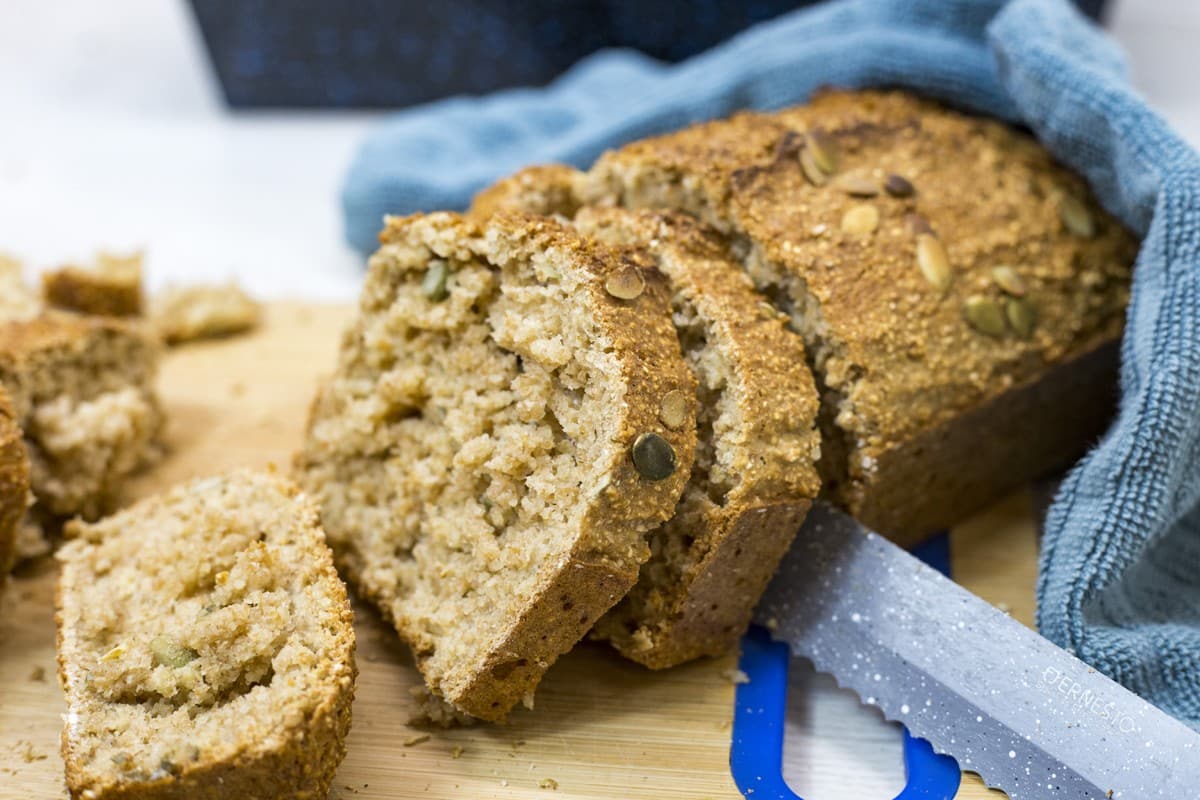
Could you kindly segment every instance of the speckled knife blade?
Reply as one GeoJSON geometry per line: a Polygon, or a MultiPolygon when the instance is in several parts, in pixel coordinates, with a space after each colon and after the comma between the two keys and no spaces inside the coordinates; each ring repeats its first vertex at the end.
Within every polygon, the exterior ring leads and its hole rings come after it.
{"type": "Polygon", "coordinates": [[[894,545],[825,504],[816,505],[756,610],[755,618],[801,655],[920,737],[1014,800],[1089,800],[1199,797],[1200,793],[1200,736],[894,545]]]}

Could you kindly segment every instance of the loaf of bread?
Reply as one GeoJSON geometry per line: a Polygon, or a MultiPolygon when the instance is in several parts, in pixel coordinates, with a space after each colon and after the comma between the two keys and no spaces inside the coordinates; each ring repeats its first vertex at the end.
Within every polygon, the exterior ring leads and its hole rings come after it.
{"type": "Polygon", "coordinates": [[[22,435],[9,396],[0,385],[0,590],[3,586],[16,556],[18,532],[29,503],[29,462],[22,435]]]}
{"type": "MultiPolygon", "coordinates": [[[[557,172],[556,185],[576,192],[565,207],[586,204],[682,210],[710,224],[726,237],[759,290],[786,314],[805,339],[822,397],[823,475],[836,498],[865,524],[904,541],[949,526],[1008,490],[1072,460],[1099,435],[1110,416],[1115,392],[1116,343],[1121,335],[1136,241],[1094,201],[1083,181],[1057,164],[1032,138],[994,121],[967,116],[901,92],[830,92],[801,107],[773,114],[745,114],[632,144],[602,157],[584,177],[557,172]]],[[[517,194],[512,184],[496,193],[517,194]]]]}
{"type": "Polygon", "coordinates": [[[159,435],[164,419],[153,387],[160,349],[156,338],[139,326],[113,318],[88,317],[62,312],[48,312],[29,321],[0,323],[0,383],[8,392],[29,453],[35,505],[32,510],[35,521],[46,521],[79,515],[92,520],[112,509],[127,478],[139,468],[153,461],[159,454],[159,435]]]}
{"type": "Polygon", "coordinates": [[[582,234],[610,244],[644,248],[672,285],[672,315],[685,358],[697,377],[697,454],[692,474],[672,518],[648,535],[651,554],[631,592],[595,626],[596,636],[610,640],[625,656],[653,668],[666,668],[700,656],[722,654],[733,648],[750,623],[752,611],[821,487],[816,467],[821,449],[817,424],[818,398],[800,337],[786,328],[783,315],[763,301],[720,240],[688,217],[585,207],[572,222],[582,234]]]}
{"type": "Polygon", "coordinates": [[[102,252],[97,255],[95,263],[89,267],[67,266],[42,274],[42,295],[45,306],[86,314],[106,316],[139,316],[142,312],[143,255],[139,252],[126,257],[102,252]]]}
{"type": "Polygon", "coordinates": [[[430,691],[459,711],[488,720],[502,719],[518,701],[529,701],[542,673],[628,591],[649,554],[644,534],[671,516],[690,472],[695,450],[695,379],[683,360],[669,314],[667,283],[640,255],[592,243],[552,220],[500,215],[481,225],[449,213],[389,220],[365,282],[357,319],[343,340],[336,373],[318,392],[297,469],[302,483],[321,503],[322,519],[342,572],[388,618],[411,647],[430,691]],[[671,427],[662,420],[664,403],[671,407],[671,427]]]}
{"type": "Polygon", "coordinates": [[[192,482],[93,524],[71,522],[65,529],[70,540],[58,553],[62,566],[58,602],[59,669],[68,707],[62,743],[68,789],[75,800],[256,798],[260,800],[325,798],[344,751],[356,673],[351,609],[319,527],[317,507],[288,482],[269,474],[244,471],[192,482]]]}

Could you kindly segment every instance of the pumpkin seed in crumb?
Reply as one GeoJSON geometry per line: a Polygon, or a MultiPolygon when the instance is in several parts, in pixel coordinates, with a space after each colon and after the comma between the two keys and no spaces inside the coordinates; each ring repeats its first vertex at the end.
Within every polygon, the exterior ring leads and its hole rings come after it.
{"type": "Polygon", "coordinates": [[[664,395],[660,405],[660,419],[668,428],[675,429],[681,428],[687,420],[688,404],[687,394],[680,390],[671,390],[664,395]]]}
{"type": "Polygon", "coordinates": [[[1090,212],[1084,203],[1071,194],[1063,193],[1060,199],[1060,216],[1067,229],[1073,234],[1082,238],[1092,238],[1095,234],[1095,222],[1090,212]]]}
{"type": "Polygon", "coordinates": [[[867,177],[848,173],[840,176],[834,181],[834,185],[840,190],[853,197],[860,197],[865,198],[874,197],[879,194],[879,189],[876,183],[867,177]]]}
{"type": "Polygon", "coordinates": [[[918,236],[916,256],[918,266],[922,274],[929,283],[944,292],[948,289],[952,282],[953,276],[948,256],[942,243],[937,237],[927,233],[923,233],[918,236]]]}
{"type": "Polygon", "coordinates": [[[1010,325],[1020,338],[1027,339],[1032,335],[1036,322],[1036,311],[1032,304],[1025,298],[1009,298],[1005,307],[1006,316],[1010,325]]]}
{"type": "Polygon", "coordinates": [[[429,300],[433,302],[440,302],[448,297],[447,283],[449,275],[449,265],[445,260],[435,259],[430,261],[421,284],[421,292],[429,300]]]}
{"type": "Polygon", "coordinates": [[[981,295],[972,295],[965,300],[963,307],[963,314],[968,323],[977,331],[986,335],[997,338],[1003,335],[1006,329],[1005,313],[997,302],[981,295]]]}
{"type": "Polygon", "coordinates": [[[605,291],[612,296],[624,300],[632,300],[641,295],[645,288],[645,281],[640,270],[633,266],[626,265],[608,276],[605,283],[605,291]]]}
{"type": "Polygon", "coordinates": [[[815,161],[810,148],[806,148],[800,152],[799,161],[802,170],[809,183],[818,187],[824,186],[828,181],[826,174],[820,168],[815,161]]]}
{"type": "Polygon", "coordinates": [[[847,210],[841,219],[841,229],[845,232],[854,235],[866,235],[874,232],[878,226],[880,219],[879,211],[875,206],[868,203],[856,205],[847,210]]]}
{"type": "Polygon", "coordinates": [[[839,161],[839,153],[836,140],[820,128],[813,128],[806,136],[807,149],[811,152],[813,162],[825,175],[832,175],[838,171],[839,161]]]}
{"type": "Polygon", "coordinates": [[[992,275],[998,286],[1007,294],[1016,297],[1022,297],[1026,292],[1026,287],[1024,282],[1016,271],[1010,266],[1004,265],[1000,265],[992,268],[992,275]]]}
{"type": "Polygon", "coordinates": [[[643,433],[634,442],[631,453],[634,466],[642,477],[654,481],[666,479],[674,473],[676,468],[676,455],[670,444],[661,436],[655,433],[643,433]]]}
{"type": "Polygon", "coordinates": [[[199,657],[197,651],[182,645],[170,637],[164,635],[154,636],[149,643],[149,648],[156,664],[173,668],[181,668],[199,657]]]}
{"type": "Polygon", "coordinates": [[[902,176],[895,174],[889,174],[885,181],[884,186],[886,192],[893,197],[902,198],[910,197],[915,194],[915,188],[911,182],[902,176]]]}

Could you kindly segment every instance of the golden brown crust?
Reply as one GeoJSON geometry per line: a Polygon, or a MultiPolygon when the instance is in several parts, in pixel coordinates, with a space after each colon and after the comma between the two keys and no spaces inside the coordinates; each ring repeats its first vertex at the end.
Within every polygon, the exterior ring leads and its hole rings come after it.
{"type": "MultiPolygon", "coordinates": [[[[438,669],[431,658],[440,643],[427,632],[394,582],[384,585],[371,580],[356,541],[346,541],[328,502],[324,503],[323,518],[341,568],[360,593],[377,605],[411,647],[431,690],[458,709],[486,720],[502,720],[516,703],[529,696],[547,668],[635,583],[639,565],[649,555],[641,532],[670,516],[695,454],[694,408],[688,408],[689,426],[679,431],[668,429],[658,419],[661,396],[674,389],[694,394],[694,379],[682,361],[667,311],[669,294],[664,277],[636,254],[626,254],[591,242],[552,220],[504,213],[482,221],[441,213],[389,220],[380,238],[387,252],[431,252],[466,263],[500,257],[512,264],[552,258],[553,269],[571,274],[570,315],[586,317],[609,343],[619,371],[613,382],[625,386],[622,402],[613,410],[611,448],[594,468],[607,477],[596,495],[586,497],[569,549],[541,565],[529,597],[512,598],[519,606],[481,646],[462,662],[438,669]],[[634,439],[646,432],[658,433],[673,447],[679,467],[665,480],[649,481],[636,472],[629,453],[634,439]],[[605,291],[606,280],[616,270],[637,269],[646,287],[634,300],[620,300],[605,291]]],[[[308,445],[297,461],[302,476],[338,457],[324,451],[313,435],[316,427],[338,411],[335,384],[327,384],[314,406],[308,445]]],[[[391,303],[400,285],[412,277],[385,272],[394,268],[386,257],[374,263],[361,304],[364,317],[391,303]]],[[[361,319],[345,340],[353,347],[366,323],[361,319]]],[[[343,351],[342,371],[353,356],[343,351]]],[[[546,539],[559,533],[547,530],[546,539]]]]}
{"type": "Polygon", "coordinates": [[[17,423],[10,398],[4,388],[0,385],[0,589],[2,589],[6,578],[13,564],[17,531],[28,505],[29,489],[29,463],[20,428],[17,423]]]}
{"type": "MultiPolygon", "coordinates": [[[[574,223],[583,232],[602,241],[645,248],[671,282],[679,317],[682,304],[702,320],[703,339],[694,358],[722,364],[728,430],[714,431],[710,418],[702,447],[727,453],[728,462],[718,465],[724,479],[699,466],[676,512],[684,517],[650,534],[653,555],[629,596],[603,619],[595,631],[630,658],[655,668],[669,667],[703,655],[716,655],[729,650],[748,626],[754,605],[821,486],[815,467],[820,447],[816,421],[818,400],[802,341],[764,301],[718,239],[696,221],[677,215],[583,208],[574,223]],[[667,565],[675,548],[667,540],[683,537],[682,565],[667,565]]],[[[716,407],[706,411],[716,417],[716,407]]]]}
{"type": "Polygon", "coordinates": [[[43,300],[47,306],[85,314],[120,317],[139,316],[142,312],[142,293],[140,277],[109,274],[91,270],[68,266],[57,270],[44,273],[42,277],[42,288],[43,300]]]}
{"type": "MultiPolygon", "coordinates": [[[[311,555],[314,574],[319,575],[320,591],[329,595],[327,626],[334,632],[326,657],[312,667],[313,674],[320,674],[325,694],[303,698],[303,707],[276,708],[279,718],[263,729],[258,718],[247,718],[243,730],[229,732],[231,738],[239,738],[235,756],[218,760],[202,760],[179,767],[175,772],[144,780],[101,779],[71,744],[69,722],[60,739],[67,786],[72,800],[220,800],[233,797],[252,797],[267,800],[323,800],[328,794],[338,766],[346,754],[345,739],[350,729],[357,668],[354,655],[356,646],[352,614],[345,588],[334,567],[332,555],[317,531],[311,555]]],[[[76,690],[87,682],[72,676],[79,666],[64,646],[67,612],[87,586],[68,586],[65,568],[56,593],[57,656],[59,673],[71,714],[78,714],[76,690]]],[[[319,514],[315,504],[288,481],[272,473],[234,473],[223,479],[235,482],[243,476],[270,484],[280,496],[297,502],[300,525],[318,527],[319,514]]],[[[148,499],[124,513],[136,514],[138,509],[172,502],[172,494],[148,499]]],[[[83,536],[87,528],[76,520],[68,525],[70,536],[83,536]]],[[[69,559],[81,558],[77,551],[69,559]]]]}
{"type": "MultiPolygon", "coordinates": [[[[942,467],[939,449],[921,449],[934,429],[945,442],[979,441],[980,431],[965,425],[971,410],[1000,404],[1011,388],[1037,379],[1121,334],[1135,241],[1089,196],[1082,181],[1056,164],[1036,142],[993,121],[968,117],[900,92],[832,92],[805,106],[772,115],[745,114],[632,145],[602,158],[580,191],[588,202],[682,208],[713,223],[735,240],[757,285],[787,305],[813,347],[827,411],[827,452],[845,455],[827,471],[843,503],[857,513],[867,508],[883,531],[907,537],[927,532],[911,527],[937,518],[940,525],[955,521],[935,510],[965,507],[935,493],[904,497],[904,508],[889,512],[871,493],[887,484],[918,480],[942,467]],[[1021,301],[1035,308],[1036,322],[1028,339],[1018,336],[1008,323],[996,338],[976,331],[963,318],[967,300],[978,296],[1003,308],[1011,299],[992,274],[998,266],[1011,266],[1025,288],[1021,301]],[[917,233],[931,230],[949,255],[950,284],[943,292],[917,266],[917,233]],[[805,174],[806,137],[818,128],[842,152],[835,177],[805,174]],[[1083,203],[1095,235],[1081,236],[1066,227],[1070,198],[1083,203]],[[866,204],[879,219],[858,232],[846,213],[866,204]],[[882,186],[891,174],[910,180],[916,193],[890,193],[882,186]],[[849,178],[874,185],[874,197],[856,197],[844,188],[849,178]],[[906,474],[882,476],[883,463],[906,464],[906,474]]],[[[1034,430],[1049,435],[1052,414],[1044,413],[1026,424],[988,431],[989,445],[1013,471],[1003,474],[990,463],[966,463],[955,484],[981,503],[1051,467],[1043,450],[1025,447],[1023,436],[1034,430]]],[[[1093,372],[1082,403],[1104,394],[1110,376],[1093,372]]],[[[1077,442],[1053,459],[1056,463],[1083,443],[1077,442]]]]}
{"type": "Polygon", "coordinates": [[[496,213],[518,211],[536,215],[573,217],[579,208],[578,183],[583,175],[575,168],[560,164],[548,164],[529,167],[500,180],[481,191],[473,198],[469,212],[473,216],[484,219],[496,213]]]}

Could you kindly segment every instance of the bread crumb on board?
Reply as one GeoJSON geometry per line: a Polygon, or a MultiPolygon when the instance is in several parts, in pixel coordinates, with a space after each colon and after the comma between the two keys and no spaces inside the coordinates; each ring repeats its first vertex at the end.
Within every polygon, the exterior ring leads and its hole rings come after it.
{"type": "Polygon", "coordinates": [[[540,781],[539,788],[541,789],[558,790],[558,782],[551,778],[545,778],[540,781]]]}
{"type": "Polygon", "coordinates": [[[425,742],[431,738],[430,734],[425,733],[421,734],[417,734],[404,739],[403,746],[408,747],[416,746],[425,742]]]}
{"type": "Polygon", "coordinates": [[[751,679],[747,673],[740,669],[732,669],[722,670],[721,677],[731,683],[737,685],[750,683],[751,679]]]}
{"type": "Polygon", "coordinates": [[[200,340],[225,337],[249,331],[259,324],[261,317],[261,306],[236,284],[231,282],[223,285],[198,285],[170,288],[155,297],[151,305],[150,316],[153,324],[166,343],[174,345],[200,340]]]}

